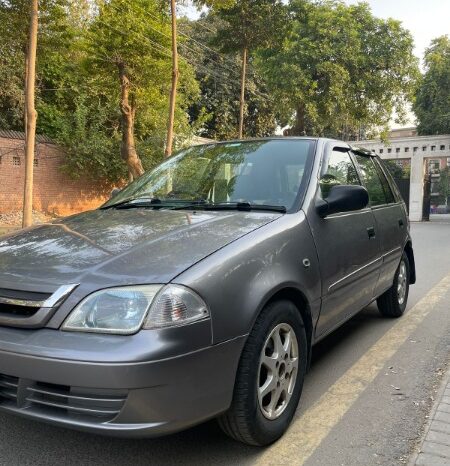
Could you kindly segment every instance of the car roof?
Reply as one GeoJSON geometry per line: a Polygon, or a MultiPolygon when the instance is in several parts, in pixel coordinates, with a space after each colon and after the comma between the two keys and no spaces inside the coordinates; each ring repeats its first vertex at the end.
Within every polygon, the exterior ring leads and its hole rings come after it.
{"type": "Polygon", "coordinates": [[[251,138],[233,139],[218,141],[213,140],[210,142],[201,144],[196,146],[205,146],[226,144],[235,143],[242,143],[260,141],[282,140],[284,141],[309,140],[311,141],[326,140],[326,138],[313,137],[303,136],[284,136],[280,136],[260,137],[251,138]]]}
{"type": "Polygon", "coordinates": [[[307,140],[311,141],[334,142],[343,145],[347,146],[348,148],[361,155],[370,156],[375,156],[375,153],[366,149],[351,145],[350,142],[343,141],[331,138],[321,137],[297,136],[281,136],[276,136],[253,138],[233,139],[221,141],[211,141],[211,142],[198,145],[199,146],[203,146],[218,145],[234,143],[242,143],[260,141],[266,141],[277,140],[290,141],[307,140]]]}

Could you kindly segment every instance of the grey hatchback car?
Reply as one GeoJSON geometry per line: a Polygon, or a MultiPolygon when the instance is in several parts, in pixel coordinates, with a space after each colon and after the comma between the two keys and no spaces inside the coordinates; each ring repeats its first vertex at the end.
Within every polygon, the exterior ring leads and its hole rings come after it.
{"type": "Polygon", "coordinates": [[[279,438],[288,427],[298,404],[313,345],[376,299],[382,315],[397,318],[405,311],[410,283],[415,283],[415,266],[406,208],[392,178],[375,155],[338,141],[319,138],[273,138],[202,145],[179,152],[122,190],[99,209],[0,237],[0,410],[63,426],[110,435],[149,437],[175,432],[217,416],[221,428],[233,438],[252,445],[267,445],[279,438]]]}

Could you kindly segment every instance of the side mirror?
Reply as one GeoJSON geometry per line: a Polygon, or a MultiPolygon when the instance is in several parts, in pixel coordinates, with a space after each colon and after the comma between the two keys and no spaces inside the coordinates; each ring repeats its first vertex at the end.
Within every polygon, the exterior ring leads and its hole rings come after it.
{"type": "Polygon", "coordinates": [[[316,204],[316,210],[319,216],[323,218],[329,215],[337,213],[355,211],[365,208],[369,203],[369,198],[367,190],[363,187],[358,185],[337,185],[331,187],[328,196],[326,200],[320,199],[316,204]]]}
{"type": "Polygon", "coordinates": [[[121,189],[120,189],[116,187],[116,188],[113,189],[110,194],[110,199],[114,198],[115,196],[121,192],[121,189]]]}

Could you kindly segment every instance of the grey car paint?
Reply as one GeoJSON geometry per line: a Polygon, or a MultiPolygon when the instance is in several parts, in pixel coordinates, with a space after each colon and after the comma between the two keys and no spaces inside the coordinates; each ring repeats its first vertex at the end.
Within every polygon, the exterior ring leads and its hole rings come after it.
{"type": "Polygon", "coordinates": [[[2,288],[33,291],[54,291],[62,284],[80,284],[53,316],[46,314],[41,321],[32,326],[38,327],[44,324],[51,328],[58,328],[76,303],[89,294],[99,289],[115,286],[146,283],[168,283],[183,271],[227,244],[277,218],[279,214],[263,212],[197,212],[133,210],[97,210],[69,218],[65,220],[36,227],[23,233],[5,238],[0,243],[0,272],[2,288]]]}
{"type": "MultiPolygon", "coordinates": [[[[228,408],[231,401],[237,365],[245,341],[259,312],[269,300],[282,296],[294,300],[302,314],[311,345],[371,301],[392,282],[399,255],[382,250],[383,232],[400,214],[405,226],[407,221],[400,198],[394,205],[375,213],[372,209],[322,220],[315,212],[320,174],[328,153],[335,145],[350,150],[350,145],[318,138],[311,176],[301,205],[293,213],[142,210],[99,210],[71,217],[53,224],[40,226],[0,239],[0,288],[52,294],[60,285],[78,285],[58,309],[47,314],[31,328],[10,328],[0,323],[0,409],[45,421],[100,433],[129,436],[150,436],[173,432],[215,416],[228,408]],[[71,310],[86,296],[96,290],[119,285],[171,282],[193,288],[210,307],[211,318],[178,328],[143,330],[128,336],[63,332],[59,328],[71,310]],[[72,402],[80,393],[91,402],[99,397],[123,397],[124,401],[118,413],[110,419],[86,419],[71,415],[72,402]],[[29,395],[43,387],[55,397],[66,397],[68,415],[62,415],[29,395]],[[12,401],[2,395],[2,382],[17,385],[16,401],[12,401]],[[367,238],[367,230],[375,224],[381,235],[374,240],[367,238]]],[[[410,241],[407,227],[399,230],[389,247],[403,249],[410,241]]]]}

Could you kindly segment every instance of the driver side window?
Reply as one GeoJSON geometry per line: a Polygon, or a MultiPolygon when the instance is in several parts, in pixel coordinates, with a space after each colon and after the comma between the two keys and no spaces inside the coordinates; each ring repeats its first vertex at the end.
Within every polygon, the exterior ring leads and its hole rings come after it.
{"type": "Polygon", "coordinates": [[[320,180],[320,186],[322,198],[325,199],[328,197],[330,189],[334,186],[341,185],[360,185],[360,181],[354,164],[348,152],[346,151],[340,151],[335,149],[331,153],[325,173],[322,176],[320,180]]]}

